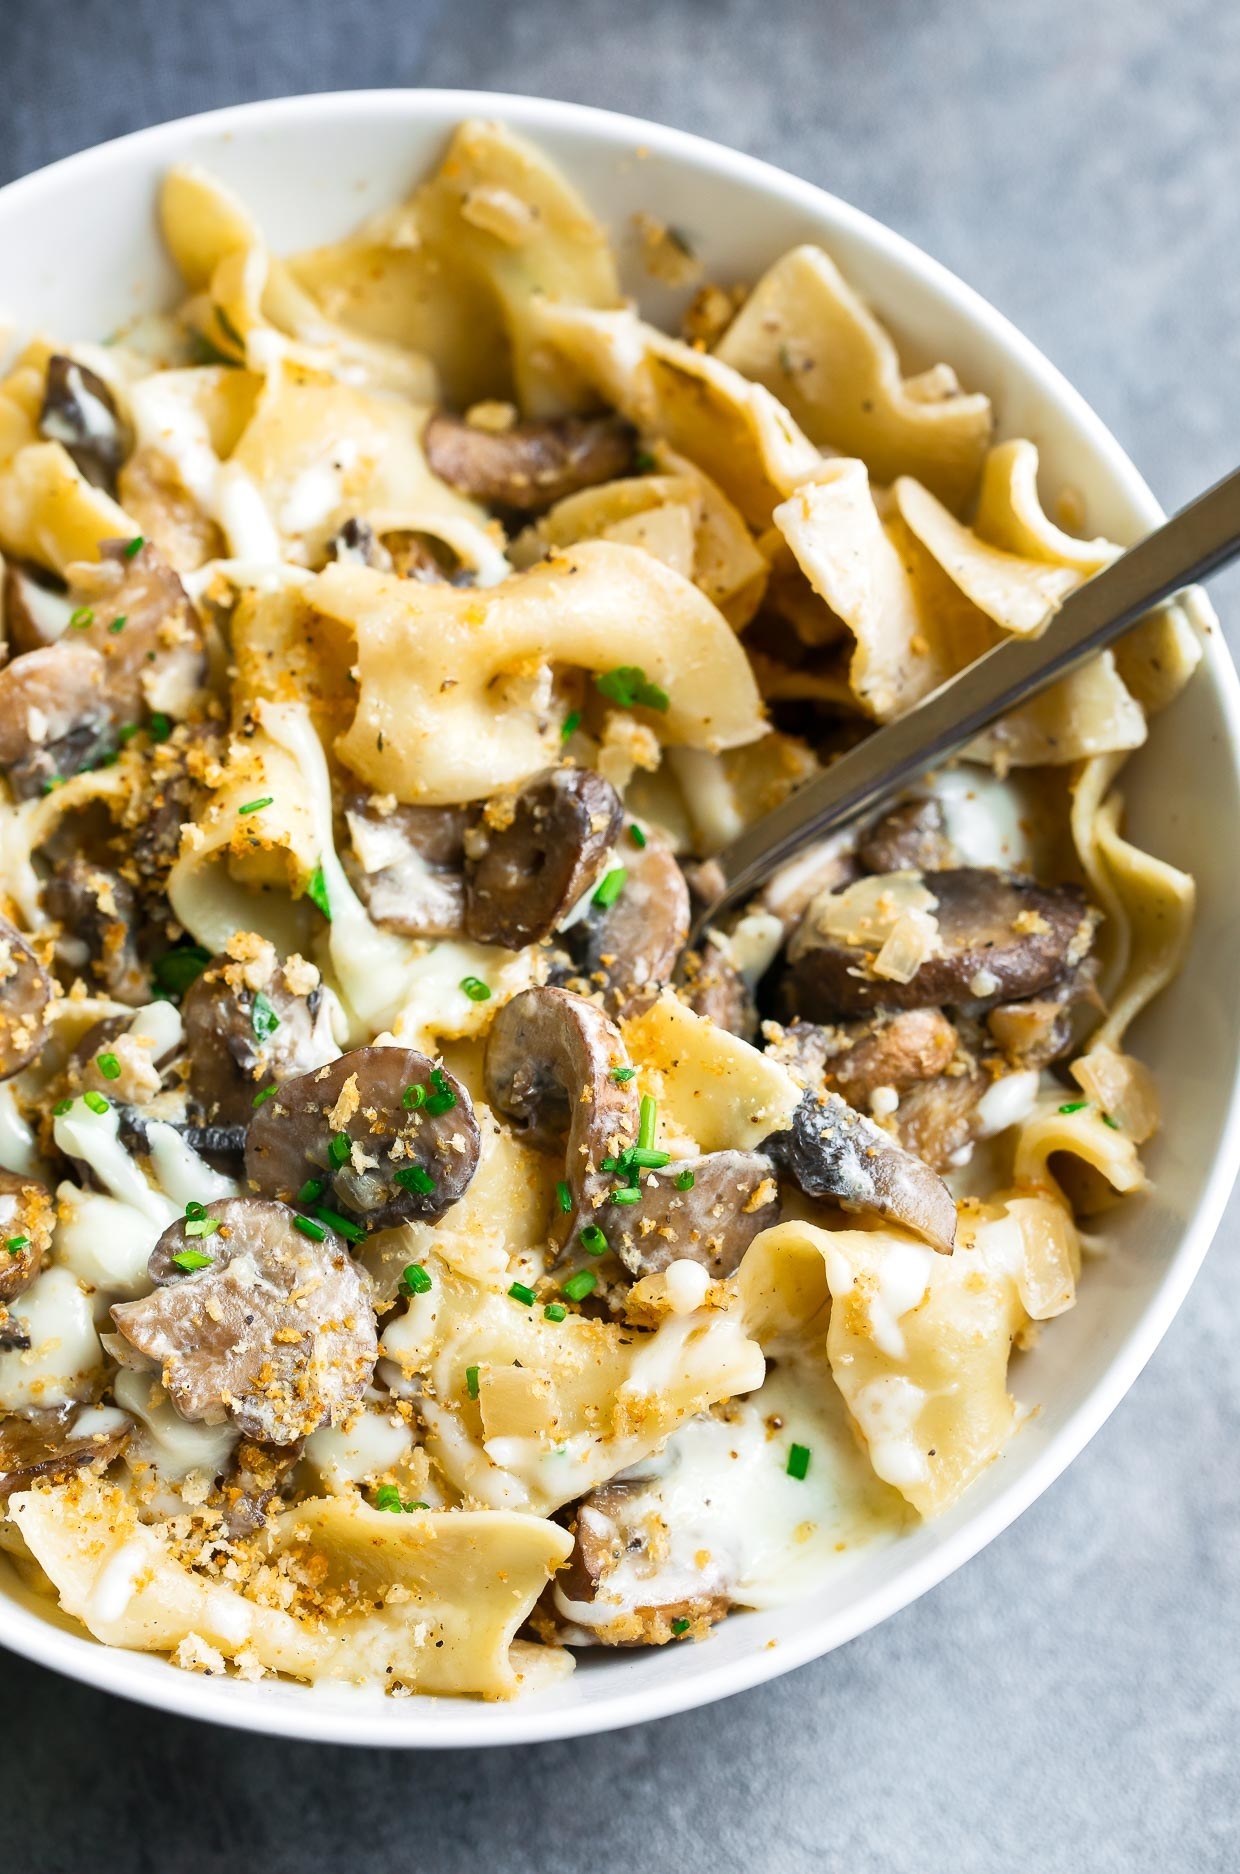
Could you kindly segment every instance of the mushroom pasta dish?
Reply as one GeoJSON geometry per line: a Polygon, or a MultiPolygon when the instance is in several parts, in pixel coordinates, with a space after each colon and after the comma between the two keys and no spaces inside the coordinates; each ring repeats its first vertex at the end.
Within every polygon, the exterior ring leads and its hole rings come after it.
{"type": "Polygon", "coordinates": [[[505,1698],[569,1670],[581,1649],[699,1642],[723,1616],[803,1594],[953,1503],[1020,1432],[1008,1365],[1073,1299],[1098,1215],[1142,1190],[1157,1097],[1124,1034],[1180,964],[1192,919],[1192,879],[1126,839],[1118,772],[1200,657],[1188,612],[1174,602],[866,824],[803,851],[739,912],[708,921],[721,879],[711,854],[846,749],[1009,634],[1026,634],[1119,549],[1084,532],[1070,490],[1043,508],[1031,441],[995,442],[992,406],[942,362],[909,376],[890,336],[819,246],[799,246],[747,282],[707,280],[687,236],[647,215],[608,236],[567,178],[502,125],[467,122],[407,199],[335,245],[276,259],[244,204],[198,167],[168,173],[158,208],[181,299],[97,343],[23,334],[0,379],[0,1076],[0,1546],[22,1582],[107,1645],[157,1652],[185,1670],[505,1698]],[[646,322],[619,290],[619,253],[680,308],[677,336],[646,322]]]}

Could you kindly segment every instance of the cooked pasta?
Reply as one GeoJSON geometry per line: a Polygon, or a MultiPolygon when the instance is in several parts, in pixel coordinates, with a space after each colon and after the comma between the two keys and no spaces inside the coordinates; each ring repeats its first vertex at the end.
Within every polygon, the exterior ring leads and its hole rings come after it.
{"type": "MultiPolygon", "coordinates": [[[[1020,1430],[1009,1364],[1077,1296],[1084,1220],[1147,1187],[1140,1149],[1158,1126],[1157,1088],[1126,1035],[1183,961],[1194,882],[1125,832],[1120,771],[1199,661],[1189,605],[1170,605],[866,825],[804,853],[690,950],[691,907],[712,903],[712,853],[847,747],[1009,635],[1026,635],[1118,549],[1068,532],[1043,509],[1032,442],[994,439],[991,406],[945,363],[910,377],[884,327],[818,246],[795,248],[746,289],[705,287],[672,335],[622,301],[611,239],[567,178],[505,127],[471,122],[408,199],[335,246],[278,259],[246,206],[198,168],[165,179],[160,222],[186,294],[170,314],[89,346],[32,335],[0,385],[0,1541],[12,1566],[96,1639],[203,1672],[505,1699],[570,1670],[580,1649],[700,1640],[726,1614],[800,1594],[954,1503],[1020,1430]]],[[[642,251],[668,274],[654,222],[642,222],[642,251]]]]}

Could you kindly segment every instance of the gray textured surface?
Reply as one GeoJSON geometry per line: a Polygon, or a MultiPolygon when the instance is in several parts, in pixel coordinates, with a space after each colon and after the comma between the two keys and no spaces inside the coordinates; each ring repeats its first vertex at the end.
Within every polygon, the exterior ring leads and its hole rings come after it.
{"type": "MultiPolygon", "coordinates": [[[[0,1662],[0,1864],[18,1874],[97,1868],[203,1874],[249,1864],[271,1874],[351,1869],[573,1874],[678,1868],[685,1874],[1124,1874],[1240,1868],[1240,1378],[1233,1207],[1207,1269],[1155,1360],[1119,1413],[1065,1478],[981,1558],[910,1610],[833,1657],[716,1709],[584,1743],[426,1760],[294,1746],[217,1733],[124,1706],[4,1655],[0,1662]]],[[[845,0],[265,0],[0,0],[0,179],[141,124],[252,96],[392,83],[462,85],[545,93],[654,116],[735,144],[826,184],[916,239],[988,295],[1049,353],[1110,423],[1169,505],[1232,466],[1240,443],[1240,8],[1224,0],[845,0]]],[[[1216,594],[1238,617],[1235,577],[1216,594]]]]}

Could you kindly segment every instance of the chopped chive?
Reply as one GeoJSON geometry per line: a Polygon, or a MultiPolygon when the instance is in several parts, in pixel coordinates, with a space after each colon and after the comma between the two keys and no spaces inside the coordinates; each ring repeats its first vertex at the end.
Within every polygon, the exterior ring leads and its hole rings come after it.
{"type": "Polygon", "coordinates": [[[378,1488],[375,1495],[374,1506],[377,1510],[388,1512],[402,1513],[403,1507],[399,1493],[395,1486],[386,1483],[378,1488]]]}
{"type": "Polygon", "coordinates": [[[312,872],[306,886],[306,895],[326,919],[331,923],[332,913],[322,866],[320,863],[312,872]]]}
{"type": "Polygon", "coordinates": [[[470,975],[461,980],[460,987],[471,1001],[481,1002],[491,998],[491,988],[479,977],[470,975]]]}
{"type": "Polygon", "coordinates": [[[559,1208],[565,1214],[571,1212],[573,1205],[571,1190],[567,1182],[562,1180],[557,1182],[556,1191],[559,1208]]]}
{"type": "Polygon", "coordinates": [[[16,1256],[24,1249],[29,1246],[30,1239],[24,1235],[17,1235],[6,1240],[6,1249],[11,1256],[16,1256]]]}
{"type": "Polygon", "coordinates": [[[325,1206],[315,1205],[315,1216],[335,1230],[349,1242],[356,1243],[363,1241],[366,1235],[365,1227],[325,1206]]]}
{"type": "Polygon", "coordinates": [[[629,837],[633,845],[639,849],[645,849],[648,843],[647,837],[643,831],[637,824],[633,823],[628,828],[629,837]]]}
{"type": "Polygon", "coordinates": [[[641,474],[652,472],[657,466],[657,459],[649,450],[639,449],[634,453],[633,460],[634,469],[641,474]]]}
{"type": "Polygon", "coordinates": [[[52,1111],[54,1116],[62,1116],[70,1111],[74,1103],[73,1097],[66,1097],[53,1106],[52,1111]]]}
{"type": "Polygon", "coordinates": [[[214,1260],[211,1256],[193,1249],[187,1249],[173,1255],[170,1259],[175,1266],[187,1273],[194,1272],[211,1265],[214,1260]]]}
{"type": "Polygon", "coordinates": [[[279,1090],[276,1082],[255,1095],[252,1103],[253,1107],[257,1108],[274,1095],[279,1090]]]}
{"type": "Polygon", "coordinates": [[[639,1131],[637,1145],[639,1149],[648,1150],[653,1147],[657,1126],[657,1102],[652,1096],[646,1095],[641,1098],[639,1113],[639,1131]]]}
{"type": "Polygon", "coordinates": [[[133,559],[141,550],[145,543],[144,537],[139,535],[132,538],[123,549],[123,557],[127,559],[133,559]]]}
{"type": "Polygon", "coordinates": [[[621,666],[594,677],[595,687],[610,700],[625,708],[640,706],[666,712],[670,704],[670,697],[661,687],[649,680],[641,667],[621,666]]]}
{"type": "Polygon", "coordinates": [[[393,1181],[402,1188],[424,1194],[429,1194],[436,1189],[436,1180],[420,1165],[399,1168],[393,1175],[393,1181]]]}
{"type": "Polygon", "coordinates": [[[536,1293],[534,1289],[519,1282],[513,1282],[507,1292],[510,1297],[525,1305],[533,1305],[536,1300],[536,1293]]]}
{"type": "Polygon", "coordinates": [[[1062,1104],[1058,1109],[1059,1113],[1063,1115],[1070,1115],[1086,1109],[1089,1102],[1083,1099],[1062,1104]]]}
{"type": "Polygon", "coordinates": [[[158,743],[167,742],[172,732],[172,723],[170,718],[165,712],[153,712],[149,718],[148,727],[152,740],[158,743]]]}
{"type": "Polygon", "coordinates": [[[211,1236],[219,1230],[219,1223],[215,1218],[205,1217],[186,1221],[183,1226],[185,1236],[199,1238],[211,1236]]]}
{"type": "Polygon", "coordinates": [[[1120,1122],[1112,1116],[1108,1114],[1102,1114],[1103,1123],[1112,1129],[1120,1130],[1120,1122]]]}
{"type": "Polygon", "coordinates": [[[684,1170],[677,1174],[675,1181],[676,1188],[681,1191],[686,1191],[692,1189],[695,1183],[695,1175],[692,1171],[684,1170]]]}
{"type": "Polygon", "coordinates": [[[408,1296],[427,1293],[433,1287],[432,1277],[421,1263],[413,1263],[405,1267],[398,1288],[408,1296]]]}
{"type": "Polygon", "coordinates": [[[192,1220],[201,1219],[207,1215],[206,1205],[200,1202],[192,1200],[185,1205],[184,1213],[186,1218],[192,1220]]]}
{"type": "Polygon", "coordinates": [[[476,1400],[479,1395],[479,1368],[476,1364],[466,1368],[466,1382],[468,1395],[470,1399],[476,1400]]]}
{"type": "Polygon", "coordinates": [[[246,350],[246,341],[224,307],[213,301],[212,306],[217,322],[228,340],[244,354],[246,350]]]}
{"type": "Polygon", "coordinates": [[[604,909],[613,905],[622,893],[628,876],[627,869],[623,867],[616,867],[607,873],[593,894],[592,903],[604,909]]]}
{"type": "Polygon", "coordinates": [[[170,995],[183,995],[211,961],[211,954],[201,946],[190,943],[165,952],[154,964],[153,973],[156,985],[170,995]]]}
{"type": "Polygon", "coordinates": [[[127,615],[118,615],[109,623],[108,630],[112,634],[118,634],[124,629],[127,622],[127,615]]]}
{"type": "Polygon", "coordinates": [[[339,1131],[333,1135],[326,1149],[330,1165],[336,1169],[341,1168],[350,1158],[352,1142],[347,1131],[339,1131]]]}
{"type": "Polygon", "coordinates": [[[616,1084],[624,1084],[633,1079],[637,1070],[631,1066],[627,1067],[618,1067],[611,1070],[610,1077],[616,1084]]]}
{"type": "Polygon", "coordinates": [[[268,807],[273,804],[274,796],[261,797],[241,805],[238,809],[238,813],[243,816],[249,815],[268,807]]]}
{"type": "Polygon", "coordinates": [[[41,791],[46,796],[66,784],[67,777],[56,775],[43,781],[41,791]]]}
{"type": "Polygon", "coordinates": [[[412,1083],[403,1090],[402,1103],[405,1110],[412,1111],[423,1106],[427,1097],[425,1085],[420,1083],[412,1083]]]}
{"type": "Polygon", "coordinates": [[[625,1155],[630,1165],[652,1170],[663,1169],[670,1161],[671,1155],[664,1151],[651,1149],[640,1145],[629,1149],[625,1155]]]}
{"type": "Polygon", "coordinates": [[[425,1110],[429,1116],[439,1116],[457,1106],[456,1096],[442,1068],[434,1068],[430,1076],[430,1082],[436,1091],[425,1100],[425,1110]]]}
{"type": "Polygon", "coordinates": [[[128,723],[120,726],[117,731],[118,740],[125,745],[141,732],[141,725],[137,723],[128,723]]]}
{"type": "Polygon", "coordinates": [[[689,1630],[691,1623],[690,1619],[683,1617],[677,1617],[670,1622],[672,1635],[679,1637],[689,1630]]]}
{"type": "Polygon", "coordinates": [[[411,1513],[419,1510],[426,1511],[430,1509],[429,1503],[424,1500],[414,1500],[404,1504],[405,1513],[411,1513]]]}
{"type": "Polygon", "coordinates": [[[100,1073],[109,1080],[115,1080],[120,1078],[122,1071],[121,1062],[114,1052],[103,1052],[96,1057],[96,1065],[100,1073]]]}
{"type": "Polygon", "coordinates": [[[811,1455],[809,1447],[796,1443],[790,1445],[787,1463],[787,1474],[797,1480],[803,1481],[807,1475],[811,1455]]]}
{"type": "Polygon", "coordinates": [[[642,1195],[640,1188],[629,1186],[612,1191],[609,1195],[609,1201],[618,1205],[626,1206],[640,1204],[642,1195]]]}
{"type": "Polygon", "coordinates": [[[297,1203],[304,1205],[311,1205],[322,1196],[326,1188],[325,1180],[311,1178],[305,1181],[297,1195],[297,1203]]]}
{"type": "Polygon", "coordinates": [[[299,1214],[294,1220],[294,1225],[301,1233],[315,1241],[320,1242],[326,1240],[327,1230],[321,1223],[299,1214]]]}
{"type": "Polygon", "coordinates": [[[625,1169],[625,1163],[622,1158],[608,1157],[601,1160],[601,1169],[606,1172],[614,1174],[625,1169]]]}
{"type": "Polygon", "coordinates": [[[590,1224],[583,1227],[579,1234],[580,1240],[587,1253],[599,1257],[606,1252],[609,1246],[605,1233],[598,1225],[590,1224]]]}
{"type": "Polygon", "coordinates": [[[68,622],[70,627],[74,629],[84,630],[93,625],[95,617],[93,609],[87,606],[82,606],[75,609],[71,614],[68,622]]]}
{"type": "Polygon", "coordinates": [[[90,1110],[99,1115],[107,1114],[111,1109],[110,1102],[100,1093],[90,1088],[83,1095],[84,1102],[90,1110]]]}
{"type": "Polygon", "coordinates": [[[260,1042],[269,1038],[280,1025],[280,1019],[269,999],[261,990],[254,995],[251,1017],[251,1024],[254,1035],[260,1042]]]}
{"type": "Polygon", "coordinates": [[[561,740],[567,742],[580,726],[583,717],[579,710],[573,710],[566,718],[561,729],[561,740]]]}
{"type": "Polygon", "coordinates": [[[561,1303],[549,1303],[543,1308],[544,1316],[547,1320],[557,1323],[567,1319],[567,1310],[561,1303]]]}
{"type": "Polygon", "coordinates": [[[597,1287],[597,1275],[593,1270],[583,1269],[576,1272],[563,1283],[562,1292],[571,1301],[580,1301],[590,1294],[597,1287]]]}

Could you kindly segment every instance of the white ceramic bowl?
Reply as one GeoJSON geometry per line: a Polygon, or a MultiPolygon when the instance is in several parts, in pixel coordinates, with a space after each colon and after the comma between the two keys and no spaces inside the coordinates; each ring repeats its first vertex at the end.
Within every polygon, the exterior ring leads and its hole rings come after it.
{"type": "MultiPolygon", "coordinates": [[[[1133,1045],[1157,1074],[1168,1126],[1147,1152],[1153,1192],[1113,1213],[1110,1255],[1088,1267],[1079,1305],[1013,1366],[1017,1396],[1042,1407],[952,1512],[870,1557],[818,1593],[774,1612],[734,1615],[701,1644],[586,1660],[561,1688],[511,1705],[407,1699],[194,1677],[157,1658],[103,1648],[19,1588],[7,1565],[0,1577],[0,1643],[78,1679],[168,1710],[279,1735],[380,1745],[435,1746],[530,1741],[602,1730],[695,1707],[770,1678],[834,1648],[912,1601],[988,1543],[1068,1465],[1127,1391],[1172,1319],[1211,1241],[1240,1157],[1240,1001],[1232,988],[1240,888],[1228,829],[1240,824],[1240,691],[1218,628],[1208,629],[1204,667],[1125,774],[1124,786],[1137,839],[1197,875],[1201,907],[1189,966],[1138,1026],[1133,1045]]],[[[563,103],[464,92],[386,91],[264,102],[163,125],[73,157],[0,191],[0,315],[65,338],[97,338],[174,294],[176,281],[158,243],[152,206],[166,166],[192,158],[209,166],[248,200],[278,251],[329,241],[402,194],[433,159],[454,123],[472,114],[500,117],[535,139],[581,187],[632,263],[629,216],[644,208],[689,231],[713,278],[749,279],[793,243],[820,240],[893,330],[912,369],[943,358],[994,400],[1001,435],[1030,436],[1040,447],[1045,491],[1071,485],[1085,495],[1087,530],[1129,542],[1161,518],[1152,494],[1101,422],[1038,352],[978,296],[901,238],[829,195],[761,163],[671,129],[563,103]]],[[[672,308],[633,265],[625,284],[656,320],[672,308]]]]}

